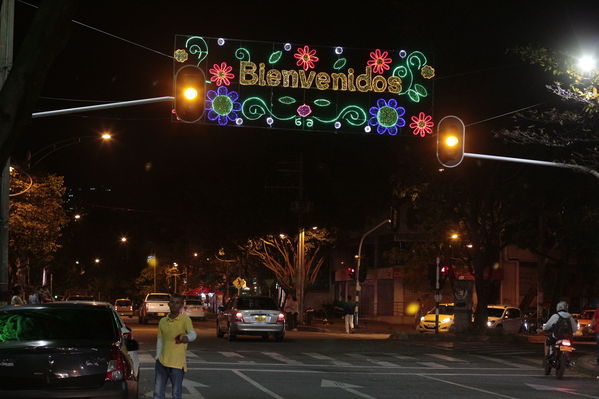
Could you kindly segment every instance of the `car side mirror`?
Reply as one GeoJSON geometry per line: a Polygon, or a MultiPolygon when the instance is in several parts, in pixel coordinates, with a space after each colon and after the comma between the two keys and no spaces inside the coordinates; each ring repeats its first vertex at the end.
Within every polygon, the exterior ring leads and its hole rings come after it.
{"type": "Polygon", "coordinates": [[[134,351],[138,351],[139,349],[139,343],[135,340],[131,339],[127,339],[125,343],[127,351],[129,352],[134,351]]]}

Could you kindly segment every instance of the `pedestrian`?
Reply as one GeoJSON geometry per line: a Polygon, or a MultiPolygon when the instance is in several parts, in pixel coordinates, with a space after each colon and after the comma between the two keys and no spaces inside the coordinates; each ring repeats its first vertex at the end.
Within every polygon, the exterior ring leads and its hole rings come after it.
{"type": "Polygon", "coordinates": [[[15,285],[13,288],[13,295],[11,299],[11,305],[20,306],[18,305],[23,305],[26,303],[25,302],[22,297],[24,293],[24,292],[23,288],[19,285],[15,285]]]}
{"type": "Polygon", "coordinates": [[[170,380],[172,388],[172,399],[182,399],[182,387],[184,374],[187,370],[186,359],[186,352],[188,344],[196,339],[197,335],[193,327],[191,319],[186,315],[181,313],[184,302],[183,296],[179,294],[172,294],[169,303],[169,314],[160,320],[157,339],[156,354],[154,399],[165,399],[166,387],[168,381],[170,380]]]}
{"type": "Polygon", "coordinates": [[[596,336],[597,349],[597,353],[596,364],[599,365],[599,303],[597,303],[593,318],[590,326],[591,330],[595,332],[596,336]]]}
{"type": "Polygon", "coordinates": [[[288,329],[290,330],[297,331],[297,320],[298,316],[299,306],[298,302],[295,296],[289,296],[285,304],[285,312],[287,317],[288,323],[288,329]]]}
{"type": "Polygon", "coordinates": [[[347,302],[343,303],[344,316],[345,326],[345,330],[346,334],[350,334],[354,328],[354,316],[355,304],[352,300],[352,296],[348,294],[347,298],[347,302]]]}
{"type": "Polygon", "coordinates": [[[37,286],[35,289],[34,293],[29,296],[29,303],[32,304],[39,304],[43,302],[41,302],[42,292],[42,288],[41,286],[37,286]]]}

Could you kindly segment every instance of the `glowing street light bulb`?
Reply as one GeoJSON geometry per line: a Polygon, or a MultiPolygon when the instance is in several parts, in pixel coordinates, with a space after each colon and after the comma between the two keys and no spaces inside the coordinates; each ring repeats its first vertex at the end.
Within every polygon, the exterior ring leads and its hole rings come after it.
{"type": "Polygon", "coordinates": [[[451,234],[450,238],[453,240],[457,240],[459,237],[460,236],[456,233],[452,233],[454,234],[451,234]]]}
{"type": "Polygon", "coordinates": [[[445,140],[445,144],[450,147],[454,147],[455,146],[459,143],[459,139],[455,136],[447,136],[445,140]]]}
{"type": "Polygon", "coordinates": [[[593,56],[585,55],[578,60],[578,68],[583,72],[588,72],[586,73],[593,71],[596,67],[596,61],[593,56]]]}
{"type": "Polygon", "coordinates": [[[101,136],[102,140],[106,140],[105,141],[112,139],[112,135],[109,133],[103,133],[101,136]]]}
{"type": "Polygon", "coordinates": [[[124,237],[124,236],[120,238],[120,240],[122,243],[126,243],[127,241],[127,237],[124,237]]]}
{"type": "Polygon", "coordinates": [[[312,230],[316,230],[319,228],[317,226],[313,226],[312,229],[312,230]]]}
{"type": "Polygon", "coordinates": [[[80,214],[76,214],[75,216],[74,214],[74,219],[77,221],[81,219],[81,215],[80,214]]]}
{"type": "Polygon", "coordinates": [[[279,236],[281,239],[285,239],[286,237],[286,235],[284,234],[279,234],[279,236]]]}
{"type": "Polygon", "coordinates": [[[193,255],[194,257],[198,257],[198,253],[196,252],[194,252],[193,255]]]}
{"type": "Polygon", "coordinates": [[[100,259],[99,258],[95,258],[94,261],[97,265],[98,264],[100,263],[100,259]]]}
{"type": "Polygon", "coordinates": [[[198,97],[198,93],[197,89],[193,88],[194,87],[189,87],[184,90],[184,97],[188,100],[193,100],[198,97]]]}

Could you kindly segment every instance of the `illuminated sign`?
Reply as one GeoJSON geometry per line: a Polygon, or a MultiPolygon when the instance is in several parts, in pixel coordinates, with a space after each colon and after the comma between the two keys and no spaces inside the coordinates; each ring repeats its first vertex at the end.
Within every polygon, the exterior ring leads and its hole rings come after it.
{"type": "MultiPolygon", "coordinates": [[[[376,49],[371,50],[286,43],[252,41],[177,35],[175,39],[174,64],[175,83],[178,73],[189,72],[189,67],[198,68],[206,78],[203,92],[204,110],[201,118],[188,121],[226,126],[243,126],[318,131],[336,131],[386,135],[411,134],[421,137],[432,134],[431,97],[431,80],[436,73],[425,54],[419,51],[376,49]]],[[[173,110],[173,119],[178,120],[184,119],[173,110]]]]}

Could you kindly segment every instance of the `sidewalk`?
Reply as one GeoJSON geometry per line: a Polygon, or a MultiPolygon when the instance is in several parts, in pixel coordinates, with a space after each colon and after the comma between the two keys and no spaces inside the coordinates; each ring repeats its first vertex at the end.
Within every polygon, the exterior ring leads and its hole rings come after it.
{"type": "MultiPolygon", "coordinates": [[[[400,332],[414,332],[416,327],[412,324],[396,324],[375,320],[361,319],[358,327],[353,330],[353,333],[364,334],[394,334],[400,332]]],[[[345,325],[343,319],[338,319],[330,320],[325,325],[322,320],[318,319],[317,320],[313,320],[311,325],[304,324],[297,327],[301,331],[324,332],[335,333],[345,333],[345,325]]]]}

